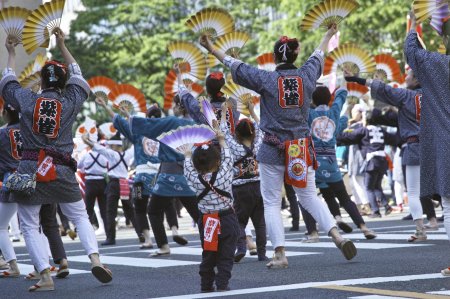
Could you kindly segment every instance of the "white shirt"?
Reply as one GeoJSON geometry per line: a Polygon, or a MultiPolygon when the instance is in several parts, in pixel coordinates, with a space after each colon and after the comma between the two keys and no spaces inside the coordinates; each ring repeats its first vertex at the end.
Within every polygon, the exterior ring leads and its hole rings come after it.
{"type": "Polygon", "coordinates": [[[94,144],[93,151],[97,152],[107,158],[108,162],[108,176],[111,178],[128,178],[128,167],[131,163],[133,156],[133,152],[129,150],[123,153],[120,153],[108,148],[98,144],[94,144]],[[120,162],[121,156],[123,156],[123,161],[126,163],[120,162]]]}
{"type": "Polygon", "coordinates": [[[104,175],[107,173],[108,161],[104,156],[96,152],[90,151],[83,155],[80,159],[78,163],[78,167],[82,173],[86,173],[86,180],[97,180],[104,179],[104,175]]]}

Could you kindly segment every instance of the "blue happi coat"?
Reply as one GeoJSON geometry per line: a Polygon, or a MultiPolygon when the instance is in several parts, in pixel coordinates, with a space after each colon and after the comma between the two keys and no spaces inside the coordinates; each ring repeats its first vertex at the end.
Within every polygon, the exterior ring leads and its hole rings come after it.
{"type": "Polygon", "coordinates": [[[337,162],[336,155],[336,135],[346,128],[348,120],[347,117],[340,117],[341,112],[347,96],[348,91],[344,89],[340,89],[336,91],[334,102],[331,107],[323,105],[309,111],[309,117],[308,122],[311,129],[311,135],[313,139],[319,167],[316,172],[316,183],[318,188],[326,188],[328,183],[339,182],[342,178],[337,162]]]}

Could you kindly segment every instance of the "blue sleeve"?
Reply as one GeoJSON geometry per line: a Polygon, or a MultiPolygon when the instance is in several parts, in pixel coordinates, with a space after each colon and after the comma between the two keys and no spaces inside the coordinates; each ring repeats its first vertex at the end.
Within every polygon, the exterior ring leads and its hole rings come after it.
{"type": "Polygon", "coordinates": [[[130,129],[134,134],[141,135],[154,140],[160,135],[165,132],[167,132],[180,126],[192,124],[187,120],[180,119],[176,117],[154,118],[130,117],[130,129]]]}
{"type": "Polygon", "coordinates": [[[340,117],[338,125],[338,131],[337,129],[338,134],[342,134],[343,133],[346,128],[347,130],[348,124],[348,117],[344,115],[345,116],[340,117]]]}
{"type": "Polygon", "coordinates": [[[335,94],[335,98],[333,103],[330,109],[334,120],[339,120],[340,115],[346,99],[348,92],[346,89],[338,89],[335,94]]]}
{"type": "Polygon", "coordinates": [[[198,100],[194,98],[190,92],[184,89],[180,91],[181,102],[182,104],[189,114],[190,116],[196,123],[208,125],[207,119],[201,111],[200,105],[198,100]]]}
{"type": "Polygon", "coordinates": [[[233,80],[235,83],[249,89],[254,91],[262,95],[265,83],[269,77],[269,71],[262,70],[247,64],[237,60],[231,65],[231,72],[233,80]]]}
{"type": "Polygon", "coordinates": [[[313,80],[315,82],[321,77],[323,69],[324,63],[324,59],[322,55],[316,50],[308,59],[304,65],[299,69],[301,77],[305,77],[305,74],[308,79],[313,80]]]}
{"type": "Polygon", "coordinates": [[[120,134],[124,135],[130,142],[134,143],[134,137],[132,131],[130,130],[130,126],[129,122],[122,117],[118,114],[115,114],[113,120],[113,126],[118,130],[120,134]]]}
{"type": "Polygon", "coordinates": [[[374,99],[393,106],[399,108],[404,105],[404,104],[408,99],[414,92],[401,88],[394,88],[386,84],[379,80],[374,80],[371,85],[371,95],[374,99]]]}
{"type": "Polygon", "coordinates": [[[2,96],[6,104],[10,105],[16,110],[20,112],[21,110],[21,106],[25,106],[32,105],[32,100],[33,101],[32,97],[33,93],[30,89],[23,89],[18,81],[14,80],[6,83],[2,87],[2,96]]]}
{"type": "Polygon", "coordinates": [[[422,46],[418,39],[417,33],[413,29],[407,36],[404,47],[404,53],[408,64],[415,72],[421,67],[424,62],[426,62],[430,52],[422,48],[422,46]]]}
{"type": "Polygon", "coordinates": [[[353,130],[348,130],[344,132],[336,137],[337,143],[337,145],[342,145],[359,144],[365,134],[365,127],[363,127],[353,130]]]}

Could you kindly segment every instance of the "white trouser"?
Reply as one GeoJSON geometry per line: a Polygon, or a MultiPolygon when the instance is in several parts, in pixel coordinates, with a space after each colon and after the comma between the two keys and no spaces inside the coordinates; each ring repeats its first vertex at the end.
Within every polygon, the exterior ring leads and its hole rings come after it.
{"type": "Polygon", "coordinates": [[[101,218],[100,210],[98,205],[98,201],[95,202],[94,211],[99,225],[98,230],[104,232],[105,230],[105,228],[102,217],[101,218]]]}
{"type": "MultiPolygon", "coordinates": [[[[285,245],[285,239],[284,228],[281,213],[281,192],[284,181],[284,177],[285,167],[281,165],[274,165],[259,163],[261,186],[261,192],[264,203],[264,211],[267,231],[273,247],[276,248],[285,245]]],[[[312,167],[308,167],[307,187],[302,189],[294,187],[298,201],[313,217],[323,230],[328,233],[335,225],[333,217],[324,202],[319,199],[316,192],[315,177],[315,172],[312,167]]]]}
{"type": "Polygon", "coordinates": [[[368,204],[368,200],[367,198],[366,191],[364,183],[364,176],[360,176],[354,175],[352,177],[351,175],[351,180],[352,192],[354,197],[355,203],[359,205],[364,204],[368,204]]]}
{"type": "MultiPolygon", "coordinates": [[[[50,267],[48,256],[45,244],[42,244],[44,239],[39,235],[41,234],[39,220],[40,205],[27,205],[19,204],[19,214],[22,231],[32,261],[39,273],[50,267]]],[[[82,244],[88,255],[95,253],[98,253],[98,246],[94,231],[88,217],[84,201],[81,200],[73,203],[61,203],[59,204],[63,213],[76,227],[82,244]]]]}
{"type": "Polygon", "coordinates": [[[420,166],[412,166],[406,165],[406,181],[408,200],[411,214],[414,220],[418,220],[423,218],[423,212],[421,203],[420,198],[420,166]]]}
{"type": "Polygon", "coordinates": [[[7,263],[8,262],[16,259],[15,252],[11,241],[9,237],[8,225],[12,217],[16,215],[18,205],[15,203],[8,203],[0,202],[0,248],[5,259],[7,263]]]}
{"type": "Polygon", "coordinates": [[[14,238],[20,238],[20,232],[18,220],[17,213],[17,211],[10,220],[10,223],[11,233],[14,238]]]}
{"type": "Polygon", "coordinates": [[[396,205],[403,204],[403,199],[404,187],[403,183],[398,181],[394,181],[394,189],[396,201],[396,205]]]}
{"type": "Polygon", "coordinates": [[[450,198],[448,197],[442,197],[443,214],[444,218],[444,227],[445,227],[448,238],[450,241],[450,198]]]}

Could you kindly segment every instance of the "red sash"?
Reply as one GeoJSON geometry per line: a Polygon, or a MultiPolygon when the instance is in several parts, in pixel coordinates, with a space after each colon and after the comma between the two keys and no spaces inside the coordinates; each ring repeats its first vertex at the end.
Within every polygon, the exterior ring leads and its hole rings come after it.
{"type": "Polygon", "coordinates": [[[53,158],[50,156],[45,155],[45,151],[41,149],[39,152],[38,163],[38,167],[36,179],[39,182],[50,182],[56,180],[56,168],[53,162],[53,158]]]}
{"type": "Polygon", "coordinates": [[[120,199],[123,200],[129,200],[130,190],[128,179],[124,178],[120,178],[119,180],[120,190],[120,199]]]}
{"type": "Polygon", "coordinates": [[[204,236],[203,249],[203,250],[217,252],[218,250],[218,236],[220,233],[220,221],[218,213],[214,213],[216,214],[209,214],[203,215],[204,236]]]}
{"type": "Polygon", "coordinates": [[[317,163],[312,142],[309,138],[303,138],[298,140],[288,141],[285,142],[285,182],[295,187],[300,188],[306,188],[307,184],[307,179],[308,167],[312,166],[317,170],[317,163]],[[314,155],[312,158],[309,150],[310,145],[313,150],[314,155]]]}

